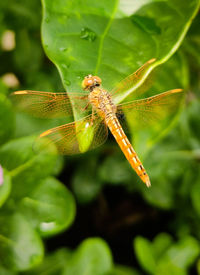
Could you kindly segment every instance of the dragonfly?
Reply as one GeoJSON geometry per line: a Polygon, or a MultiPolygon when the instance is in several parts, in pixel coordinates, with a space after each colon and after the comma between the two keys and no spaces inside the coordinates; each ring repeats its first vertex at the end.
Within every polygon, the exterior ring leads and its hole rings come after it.
{"type": "Polygon", "coordinates": [[[175,89],[145,98],[132,100],[125,103],[117,104],[116,100],[119,95],[125,91],[132,89],[136,99],[142,92],[137,89],[133,90],[134,84],[138,82],[147,68],[156,60],[152,59],[148,61],[136,71],[118,83],[110,92],[101,87],[102,79],[98,76],[86,75],[82,82],[83,93],[68,92],[58,93],[25,90],[12,93],[12,97],[16,106],[21,110],[38,117],[47,118],[53,118],[73,116],[73,108],[77,108],[83,113],[83,117],[72,122],[64,124],[46,131],[40,134],[39,139],[47,138],[56,145],[59,154],[68,155],[82,153],[86,151],[97,147],[105,142],[108,135],[108,129],[109,129],[131,166],[148,188],[151,184],[150,179],[144,167],[137,154],[126,135],[122,127],[118,118],[118,114],[125,114],[136,120],[137,127],[143,127],[154,122],[162,121],[171,111],[176,110],[182,95],[182,89],[175,89]],[[81,138],[89,132],[92,133],[92,137],[88,144],[87,148],[81,148],[81,138]]]}

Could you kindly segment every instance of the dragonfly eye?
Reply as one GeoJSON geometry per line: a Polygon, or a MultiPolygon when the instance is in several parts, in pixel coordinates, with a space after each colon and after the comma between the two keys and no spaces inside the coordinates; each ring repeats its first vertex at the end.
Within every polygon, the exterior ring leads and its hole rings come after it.
{"type": "Polygon", "coordinates": [[[85,90],[89,90],[97,86],[100,86],[101,84],[101,79],[97,76],[96,76],[89,75],[85,77],[82,83],[82,88],[85,90]]]}
{"type": "Polygon", "coordinates": [[[100,80],[102,79],[97,76],[95,76],[93,77],[94,81],[94,86],[100,86],[102,81],[100,80]]]}

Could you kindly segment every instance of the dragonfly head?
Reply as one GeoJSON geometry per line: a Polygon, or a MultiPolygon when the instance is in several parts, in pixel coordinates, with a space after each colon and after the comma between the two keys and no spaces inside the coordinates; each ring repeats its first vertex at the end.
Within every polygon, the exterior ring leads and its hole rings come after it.
{"type": "Polygon", "coordinates": [[[89,75],[87,76],[86,76],[82,82],[82,88],[85,90],[91,90],[95,87],[100,86],[102,81],[100,80],[102,79],[97,76],[89,75]]]}

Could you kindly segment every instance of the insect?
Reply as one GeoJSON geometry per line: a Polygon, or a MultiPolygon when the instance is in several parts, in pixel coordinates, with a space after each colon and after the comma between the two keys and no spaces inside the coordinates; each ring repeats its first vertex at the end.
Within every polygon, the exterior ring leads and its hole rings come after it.
{"type": "MultiPolygon", "coordinates": [[[[123,80],[110,92],[104,90],[101,86],[101,79],[97,76],[90,75],[86,76],[82,82],[82,87],[85,93],[56,93],[33,91],[15,91],[12,95],[15,105],[24,111],[38,117],[49,118],[64,117],[73,115],[73,108],[83,112],[83,118],[74,121],[48,130],[40,134],[40,139],[47,138],[56,144],[59,153],[68,155],[72,154],[81,153],[96,147],[105,142],[108,134],[108,127],[128,161],[137,174],[148,188],[151,185],[149,177],[139,158],[136,153],[123,130],[116,114],[124,113],[136,121],[138,126],[150,123],[155,120],[163,120],[171,111],[176,109],[183,93],[181,89],[176,89],[161,93],[147,98],[134,100],[127,103],[116,104],[116,98],[124,91],[132,89],[134,83],[140,79],[143,73],[155,59],[151,59],[135,72],[123,80]],[[86,143],[81,143],[82,137],[85,137],[86,143]]],[[[137,98],[138,94],[137,89],[132,92],[137,98]]]]}

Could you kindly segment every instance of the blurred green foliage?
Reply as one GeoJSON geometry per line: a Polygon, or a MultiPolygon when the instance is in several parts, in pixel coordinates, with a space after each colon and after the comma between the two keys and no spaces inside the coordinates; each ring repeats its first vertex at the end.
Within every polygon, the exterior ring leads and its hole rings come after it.
{"type": "Polygon", "coordinates": [[[135,238],[134,243],[135,251],[138,259],[142,267],[150,274],[164,274],[162,275],[169,274],[187,274],[188,267],[192,264],[199,254],[200,250],[199,248],[199,244],[197,240],[190,236],[184,237],[176,243],[176,242],[173,243],[171,236],[165,233],[161,233],[155,237],[152,243],[146,239],[139,236],[135,238]]]}
{"type": "MultiPolygon", "coordinates": [[[[42,8],[39,0],[18,1],[10,0],[0,2],[0,56],[1,60],[0,75],[0,164],[3,168],[3,183],[0,187],[0,274],[6,275],[19,274],[85,274],[92,275],[187,274],[200,273],[199,245],[200,233],[200,86],[199,78],[200,66],[200,37],[199,28],[200,18],[199,14],[194,18],[199,7],[199,1],[168,0],[164,2],[144,1],[108,1],[43,0],[42,40],[44,51],[41,44],[40,32],[42,8]],[[16,113],[9,99],[9,93],[14,90],[25,89],[50,91],[79,90],[82,77],[89,73],[98,73],[103,79],[105,88],[110,89],[123,77],[134,71],[146,61],[154,57],[158,58],[149,71],[156,70],[151,87],[147,94],[154,94],[175,88],[184,88],[186,92],[185,105],[177,113],[175,118],[159,128],[159,133],[153,136],[144,131],[134,132],[130,128],[130,137],[151,177],[152,187],[148,190],[139,181],[113,140],[97,150],[79,156],[62,158],[56,155],[54,146],[50,150],[35,154],[33,144],[37,134],[45,129],[61,124],[60,120],[44,120],[32,118],[24,114],[16,113]],[[113,198],[104,196],[106,186],[114,190],[119,187],[123,188],[128,196],[139,196],[143,202],[144,211],[146,206],[160,216],[167,214],[171,217],[160,231],[159,222],[154,224],[157,233],[149,237],[148,228],[141,228],[140,236],[133,230],[141,224],[129,221],[128,216],[123,217],[126,226],[131,223],[133,246],[131,267],[122,262],[116,263],[116,254],[102,238],[87,238],[75,248],[62,247],[50,253],[45,248],[45,238],[49,238],[68,229],[74,222],[76,211],[75,198],[79,207],[93,206],[92,202],[99,199],[105,201],[100,212],[106,212],[106,204],[112,203],[113,198]],[[11,49],[5,47],[5,36],[8,29],[13,32],[16,46],[11,49]],[[16,81],[8,81],[4,76],[8,73],[12,73],[16,81]],[[44,50],[48,56],[55,66],[45,57],[44,50]]],[[[127,239],[125,235],[118,235],[118,239],[127,239]]],[[[75,109],[75,117],[80,117],[79,112],[75,109]]],[[[141,214],[136,206],[136,216],[141,214]]],[[[114,214],[120,219],[120,211],[114,214]]],[[[140,84],[147,79],[145,74],[140,84]]],[[[79,239],[75,231],[74,240],[79,239]]],[[[155,222],[152,217],[151,223],[155,222]]]]}

